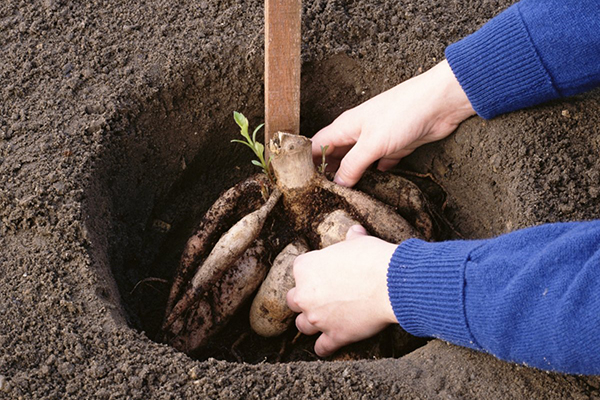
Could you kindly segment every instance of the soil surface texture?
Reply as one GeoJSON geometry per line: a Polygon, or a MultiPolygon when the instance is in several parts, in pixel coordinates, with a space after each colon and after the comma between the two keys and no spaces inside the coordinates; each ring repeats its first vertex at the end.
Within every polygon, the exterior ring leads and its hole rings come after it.
{"type": "MultiPolygon", "coordinates": [[[[34,399],[327,398],[362,399],[571,399],[600,398],[600,378],[546,373],[435,340],[402,357],[345,362],[313,361],[282,363],[266,355],[239,361],[216,355],[194,359],[152,340],[181,249],[192,228],[220,193],[253,172],[248,149],[228,142],[239,134],[231,111],[242,111],[255,127],[263,118],[263,2],[238,0],[194,1],[139,0],[74,2],[65,0],[7,1],[0,3],[0,344],[0,399],[34,399]]],[[[545,222],[590,219],[600,216],[600,91],[594,92],[486,121],[471,117],[448,139],[422,148],[402,162],[401,168],[434,175],[449,194],[449,219],[466,238],[482,238],[545,222]]],[[[397,0],[304,1],[302,63],[302,133],[311,136],[343,111],[439,63],[446,46],[472,32],[511,4],[511,0],[397,0]]]]}

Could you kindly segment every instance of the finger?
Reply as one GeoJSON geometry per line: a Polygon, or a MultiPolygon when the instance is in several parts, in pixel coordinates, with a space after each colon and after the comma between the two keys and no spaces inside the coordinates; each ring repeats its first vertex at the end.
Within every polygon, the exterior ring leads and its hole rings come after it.
{"type": "Polygon", "coordinates": [[[400,159],[401,158],[395,159],[397,158],[383,158],[378,162],[377,169],[381,171],[386,171],[390,169],[399,163],[400,159]]]}
{"type": "Polygon", "coordinates": [[[322,155],[321,145],[324,149],[328,145],[325,155],[328,156],[338,149],[348,149],[357,141],[347,136],[336,128],[327,127],[318,133],[311,139],[312,145],[312,153],[314,158],[321,157],[322,155]]]}
{"type": "Polygon", "coordinates": [[[313,335],[319,332],[320,332],[320,330],[310,323],[307,318],[306,319],[305,313],[300,313],[296,318],[296,326],[299,331],[306,335],[313,335]]]}
{"type": "Polygon", "coordinates": [[[359,141],[346,155],[342,160],[334,181],[340,185],[350,187],[356,184],[366,170],[380,155],[375,155],[373,151],[366,148],[367,146],[364,141],[359,141]]]}
{"type": "Polygon", "coordinates": [[[293,311],[297,313],[301,313],[302,311],[295,300],[294,299],[296,289],[295,287],[291,289],[287,293],[286,297],[286,301],[289,308],[293,311]]]}
{"type": "Polygon", "coordinates": [[[321,357],[326,357],[332,354],[344,345],[344,343],[337,343],[326,334],[322,333],[316,341],[314,349],[316,354],[321,357]]]}
{"type": "Polygon", "coordinates": [[[325,152],[326,155],[329,155],[334,152],[334,150],[340,147],[348,146],[352,144],[344,144],[340,133],[333,129],[326,127],[311,138],[312,153],[314,157],[322,156],[322,152],[321,145],[324,149],[326,145],[328,146],[325,152]]]}
{"type": "Polygon", "coordinates": [[[349,240],[356,239],[356,238],[368,235],[367,231],[366,230],[363,226],[357,224],[350,227],[346,235],[346,239],[344,240],[349,240]]]}
{"type": "Polygon", "coordinates": [[[356,122],[349,111],[343,113],[330,124],[319,131],[311,138],[313,155],[317,155],[321,154],[321,146],[325,147],[326,145],[330,146],[327,151],[327,155],[331,154],[335,148],[351,146],[355,144],[360,133],[360,124],[356,122]]]}
{"type": "Polygon", "coordinates": [[[353,146],[354,145],[349,145],[347,146],[341,146],[335,147],[332,151],[329,147],[326,154],[326,155],[328,159],[331,158],[337,159],[341,160],[348,152],[353,146]]]}

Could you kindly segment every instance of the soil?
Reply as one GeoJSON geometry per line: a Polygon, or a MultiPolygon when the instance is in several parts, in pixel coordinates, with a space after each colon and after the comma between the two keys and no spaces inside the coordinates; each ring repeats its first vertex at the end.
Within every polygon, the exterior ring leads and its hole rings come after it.
{"type": "MultiPolygon", "coordinates": [[[[563,399],[600,397],[600,378],[549,374],[435,340],[403,357],[346,362],[243,363],[213,359],[197,361],[147,337],[142,320],[156,310],[135,300],[141,290],[165,297],[168,290],[161,281],[133,288],[144,277],[168,277],[187,234],[219,193],[252,172],[246,149],[228,143],[237,133],[231,111],[242,111],[254,126],[263,119],[263,3],[234,0],[172,2],[164,0],[68,2],[64,0],[8,1],[0,4],[0,299],[0,398],[18,399],[99,398],[394,398],[563,399]]],[[[545,222],[596,218],[600,212],[600,91],[593,92],[485,121],[477,117],[469,119],[448,139],[422,148],[403,162],[402,168],[432,174],[447,190],[451,222],[468,238],[486,237],[545,222]]],[[[444,47],[473,31],[513,2],[508,0],[466,2],[421,0],[360,0],[344,2],[319,0],[304,3],[302,65],[302,132],[309,136],[347,109],[441,61],[444,47]]]]}

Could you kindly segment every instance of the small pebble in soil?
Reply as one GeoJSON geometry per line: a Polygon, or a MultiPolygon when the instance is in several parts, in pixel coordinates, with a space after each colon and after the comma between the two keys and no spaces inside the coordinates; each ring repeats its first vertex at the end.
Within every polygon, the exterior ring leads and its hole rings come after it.
{"type": "Polygon", "coordinates": [[[89,133],[95,133],[100,131],[106,124],[106,122],[104,118],[102,117],[94,121],[89,125],[88,129],[89,133]]]}
{"type": "Polygon", "coordinates": [[[196,366],[195,366],[188,371],[188,375],[191,379],[195,380],[199,378],[199,368],[196,366]]]}
{"type": "Polygon", "coordinates": [[[0,392],[8,392],[9,388],[9,384],[5,376],[1,375],[0,376],[0,392]]]}
{"type": "Polygon", "coordinates": [[[63,71],[62,71],[65,76],[69,77],[73,69],[73,65],[70,63],[68,63],[63,66],[63,71]]]}

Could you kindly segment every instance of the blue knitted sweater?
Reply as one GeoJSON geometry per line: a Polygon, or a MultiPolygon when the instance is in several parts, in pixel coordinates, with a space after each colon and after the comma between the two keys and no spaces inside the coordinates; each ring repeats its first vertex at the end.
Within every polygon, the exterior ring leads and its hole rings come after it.
{"type": "MultiPolygon", "coordinates": [[[[499,358],[543,369],[582,374],[600,374],[600,221],[543,225],[506,234],[494,239],[432,243],[411,239],[400,244],[391,259],[388,271],[388,290],[393,309],[401,326],[413,335],[437,337],[456,344],[491,353],[499,358]]],[[[596,0],[522,0],[493,19],[472,35],[448,47],[446,53],[449,64],[478,114],[486,118],[553,99],[586,91],[600,84],[600,2],[596,0]]]]}
{"type": "Polygon", "coordinates": [[[522,0],[493,19],[476,32],[446,49],[446,58],[475,110],[481,117],[490,118],[499,114],[531,106],[563,96],[568,96],[586,91],[600,85],[600,2],[596,0],[522,0]]]}

